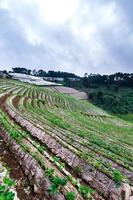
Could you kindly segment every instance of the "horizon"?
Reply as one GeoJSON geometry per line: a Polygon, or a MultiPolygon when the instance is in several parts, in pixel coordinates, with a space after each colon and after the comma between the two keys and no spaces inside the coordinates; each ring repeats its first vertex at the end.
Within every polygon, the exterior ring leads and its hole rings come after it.
{"type": "MultiPolygon", "coordinates": [[[[34,69],[35,70],[37,71],[42,70],[47,73],[50,71],[67,73],[71,73],[77,76],[82,78],[83,77],[84,77],[86,73],[88,76],[93,75],[98,75],[102,76],[106,75],[107,76],[114,75],[118,73],[127,74],[133,74],[133,72],[130,73],[126,72],[122,72],[120,71],[108,74],[106,73],[107,74],[103,73],[105,74],[91,73],[87,73],[87,72],[82,75],[78,75],[78,74],[66,71],[62,71],[56,70],[58,71],[54,70],[49,70],[51,69],[47,70],[43,69],[38,69],[34,68],[32,71],[31,68],[29,68],[23,67],[27,70],[31,70],[31,73],[26,75],[31,75],[35,76],[33,73],[34,69]]],[[[9,73],[15,73],[18,74],[15,72],[13,72],[13,68],[10,69],[12,70],[8,70],[4,69],[9,73]]],[[[20,74],[27,74],[25,73],[17,73],[20,74]]],[[[22,67],[17,67],[20,68],[22,67]]]]}

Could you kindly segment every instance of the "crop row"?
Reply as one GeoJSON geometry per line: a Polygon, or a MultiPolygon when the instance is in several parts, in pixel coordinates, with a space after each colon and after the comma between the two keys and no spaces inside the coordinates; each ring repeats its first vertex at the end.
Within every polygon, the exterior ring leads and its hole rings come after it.
{"type": "MultiPolygon", "coordinates": [[[[31,153],[33,150],[33,155],[44,168],[44,172],[48,168],[48,173],[52,173],[54,167],[54,172],[64,178],[64,174],[69,176],[70,185],[74,183],[74,187],[72,186],[62,193],[67,197],[67,193],[72,191],[69,189],[75,187],[77,188],[76,196],[80,193],[80,183],[72,177],[71,171],[76,172],[77,176],[101,193],[105,196],[109,195],[109,190],[114,187],[115,184],[119,185],[122,182],[129,182],[132,186],[133,182],[133,146],[132,125],[118,118],[109,115],[89,103],[64,95],[55,93],[47,89],[29,85],[13,83],[10,87],[5,89],[4,83],[2,83],[1,88],[3,87],[5,91],[11,90],[12,95],[7,99],[6,106],[7,110],[12,117],[25,128],[30,132],[23,137],[27,150],[31,153]],[[42,154],[41,149],[42,146],[46,146],[46,150],[42,154]],[[46,164],[51,167],[45,167],[46,164]],[[66,168],[62,167],[66,164],[66,168]],[[40,150],[38,153],[38,147],[40,150]]],[[[68,188],[69,182],[68,183],[64,188],[68,188]]]]}

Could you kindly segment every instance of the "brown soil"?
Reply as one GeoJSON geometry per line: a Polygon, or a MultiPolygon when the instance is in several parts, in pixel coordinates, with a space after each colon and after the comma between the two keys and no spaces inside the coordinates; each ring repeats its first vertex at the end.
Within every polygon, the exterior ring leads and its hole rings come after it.
{"type": "Polygon", "coordinates": [[[0,141],[0,158],[2,162],[3,162],[7,169],[8,167],[10,171],[10,178],[14,180],[17,183],[15,187],[17,192],[17,195],[20,200],[30,200],[34,199],[34,195],[31,189],[31,188],[27,187],[29,186],[28,181],[18,163],[13,157],[13,156],[9,150],[6,144],[1,140],[0,141]],[[27,192],[24,191],[27,190],[27,192]]]}
{"type": "Polygon", "coordinates": [[[8,93],[6,94],[0,98],[0,107],[3,112],[6,112],[5,105],[6,100],[10,95],[10,93],[8,93]]]}
{"type": "Polygon", "coordinates": [[[16,107],[16,109],[20,98],[19,96],[16,96],[13,100],[12,102],[14,107],[16,107]]]}

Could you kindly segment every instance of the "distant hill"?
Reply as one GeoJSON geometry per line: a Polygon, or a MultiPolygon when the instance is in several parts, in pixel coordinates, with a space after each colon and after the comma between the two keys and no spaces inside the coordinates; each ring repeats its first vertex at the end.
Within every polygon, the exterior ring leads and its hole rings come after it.
{"type": "Polygon", "coordinates": [[[124,114],[124,119],[132,120],[131,119],[131,114],[133,114],[133,74],[126,73],[122,73],[118,72],[120,73],[109,75],[89,74],[91,75],[85,74],[85,76],[84,77],[77,81],[73,82],[70,80],[65,83],[66,86],[73,87],[87,92],[89,101],[110,113],[112,113],[123,117],[124,114]],[[130,117],[126,117],[127,115],[128,113],[130,117]]]}
{"type": "Polygon", "coordinates": [[[133,88],[128,86],[121,86],[117,87],[116,85],[107,86],[105,85],[100,85],[96,87],[98,88],[88,88],[88,94],[89,100],[95,104],[96,105],[105,110],[114,114],[121,115],[133,114],[133,88]]]}

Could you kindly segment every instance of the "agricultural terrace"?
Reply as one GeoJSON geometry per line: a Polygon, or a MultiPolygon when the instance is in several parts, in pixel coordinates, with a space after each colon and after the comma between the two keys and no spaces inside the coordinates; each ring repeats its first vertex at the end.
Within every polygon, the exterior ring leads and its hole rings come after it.
{"type": "Polygon", "coordinates": [[[51,91],[48,88],[40,87],[17,81],[2,79],[0,81],[0,120],[1,124],[8,133],[22,148],[26,152],[32,156],[39,164],[43,170],[45,175],[51,184],[48,190],[51,200],[53,195],[58,194],[62,195],[64,199],[72,200],[77,199],[111,199],[112,192],[120,187],[122,183],[127,182],[131,187],[133,184],[133,125],[130,123],[110,115],[102,110],[94,106],[86,101],[78,100],[73,97],[51,91]]]}

